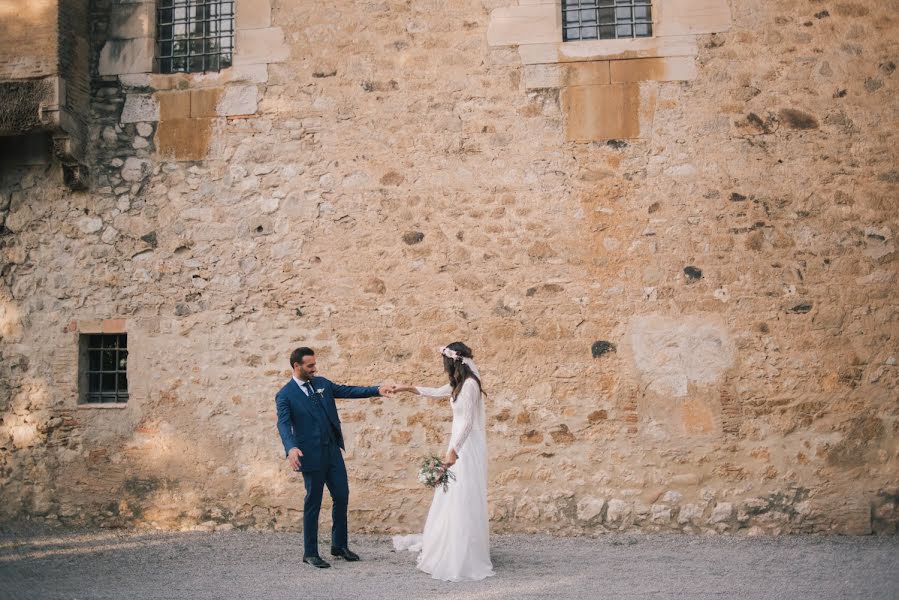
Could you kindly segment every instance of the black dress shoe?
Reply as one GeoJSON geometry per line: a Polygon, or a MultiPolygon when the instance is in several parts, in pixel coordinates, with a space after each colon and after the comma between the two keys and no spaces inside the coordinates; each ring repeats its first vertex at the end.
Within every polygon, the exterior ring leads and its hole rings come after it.
{"type": "Polygon", "coordinates": [[[347,548],[340,548],[331,546],[331,556],[341,557],[348,561],[359,561],[360,557],[356,554],[347,548]]]}
{"type": "Polygon", "coordinates": [[[303,556],[303,562],[309,564],[314,567],[319,568],[328,568],[332,565],[317,556],[303,556]]]}

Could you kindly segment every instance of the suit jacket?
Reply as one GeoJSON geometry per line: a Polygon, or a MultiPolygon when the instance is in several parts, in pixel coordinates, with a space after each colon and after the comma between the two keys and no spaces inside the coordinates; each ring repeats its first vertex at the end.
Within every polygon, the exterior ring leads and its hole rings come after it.
{"type": "MultiPolygon", "coordinates": [[[[326,432],[320,431],[319,421],[314,417],[312,400],[299,386],[293,378],[276,394],[277,425],[286,455],[293,446],[299,448],[303,455],[301,459],[301,471],[305,472],[319,470],[323,467],[321,439],[326,432]]],[[[334,398],[363,398],[379,396],[378,386],[350,386],[335,384],[323,377],[315,376],[311,380],[328,420],[333,428],[340,448],[345,449],[341,425],[334,398]]]]}

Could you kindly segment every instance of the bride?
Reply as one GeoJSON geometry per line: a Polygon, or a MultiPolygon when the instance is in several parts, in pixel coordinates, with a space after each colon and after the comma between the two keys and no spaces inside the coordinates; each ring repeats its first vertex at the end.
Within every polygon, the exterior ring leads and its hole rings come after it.
{"type": "Polygon", "coordinates": [[[396,392],[407,391],[430,397],[450,397],[452,413],[452,433],[443,462],[447,467],[451,467],[456,480],[451,480],[446,492],[440,485],[436,487],[422,536],[394,537],[394,545],[398,548],[419,549],[417,537],[421,539],[417,568],[437,579],[448,581],[475,581],[494,575],[489,549],[489,531],[486,494],[487,490],[487,458],[484,403],[482,396],[480,377],[471,349],[461,342],[455,342],[442,349],[444,367],[450,383],[440,388],[397,386],[396,392]]]}

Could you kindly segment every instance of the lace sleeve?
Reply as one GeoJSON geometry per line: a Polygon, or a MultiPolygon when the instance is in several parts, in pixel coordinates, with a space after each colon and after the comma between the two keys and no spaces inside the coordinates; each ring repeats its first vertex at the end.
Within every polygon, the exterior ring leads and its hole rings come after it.
{"type": "Polygon", "coordinates": [[[462,426],[451,441],[450,448],[454,449],[458,456],[462,447],[470,435],[474,422],[475,414],[481,394],[480,389],[476,381],[469,379],[464,383],[462,388],[456,401],[462,403],[462,426]]]}
{"type": "Polygon", "coordinates": [[[439,388],[415,387],[419,395],[430,397],[446,397],[451,395],[452,389],[449,383],[439,388]]]}

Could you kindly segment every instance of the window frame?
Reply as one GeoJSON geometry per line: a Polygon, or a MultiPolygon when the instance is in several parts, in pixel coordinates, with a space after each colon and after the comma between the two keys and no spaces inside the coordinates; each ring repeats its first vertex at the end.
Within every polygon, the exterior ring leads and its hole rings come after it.
{"type": "Polygon", "coordinates": [[[113,407],[126,405],[131,396],[128,385],[128,361],[129,351],[126,331],[112,333],[102,332],[81,332],[78,337],[79,350],[78,365],[78,378],[79,384],[78,405],[88,407],[113,407]],[[105,368],[110,365],[107,361],[111,354],[111,368],[105,368]],[[93,377],[98,382],[96,386],[92,386],[93,377]],[[119,390],[124,381],[124,392],[119,390]]]}
{"type": "Polygon", "coordinates": [[[157,0],[155,12],[154,50],[153,69],[155,73],[166,75],[218,73],[233,66],[237,34],[236,0],[157,0]],[[202,32],[193,31],[197,23],[202,24],[202,32]],[[218,49],[209,49],[213,41],[219,44],[218,49]],[[205,13],[198,19],[196,13],[199,8],[205,13]],[[178,27],[183,27],[185,33],[177,34],[178,27]]]}
{"type": "Polygon", "coordinates": [[[618,5],[623,0],[593,0],[594,7],[581,8],[581,2],[591,0],[557,0],[558,11],[561,31],[561,43],[582,42],[607,42],[620,40],[651,39],[655,37],[655,18],[657,14],[654,0],[625,0],[627,4],[618,5]],[[596,10],[596,21],[593,27],[596,31],[596,37],[586,37],[568,38],[568,32],[576,28],[580,36],[584,29],[591,29],[590,25],[585,26],[581,20],[581,16],[585,10],[596,10]],[[570,12],[578,12],[578,21],[575,27],[570,26],[566,20],[570,12]],[[639,8],[644,8],[648,9],[648,15],[638,21],[633,12],[639,8]],[[629,21],[619,23],[618,16],[623,9],[630,12],[631,16],[629,21]],[[601,20],[603,11],[611,11],[615,20],[605,22],[601,20]],[[649,29],[647,35],[636,35],[636,26],[645,26],[649,29]],[[603,28],[612,28],[614,36],[602,37],[603,28]],[[631,27],[631,35],[618,35],[622,27],[631,27]],[[570,1],[577,3],[577,8],[569,8],[566,3],[570,1]],[[599,5],[607,2],[606,6],[599,5]]]}

